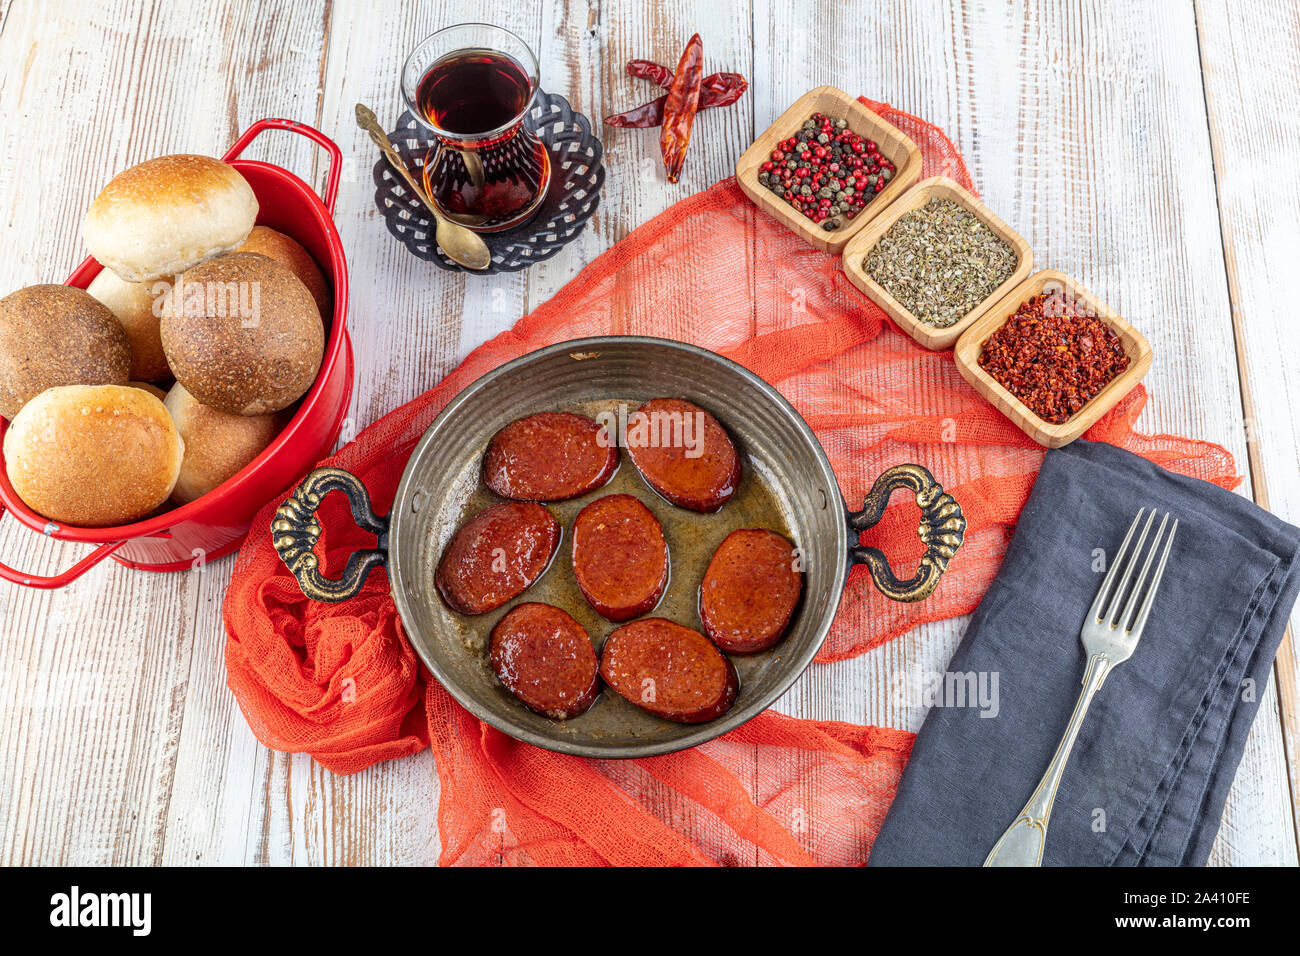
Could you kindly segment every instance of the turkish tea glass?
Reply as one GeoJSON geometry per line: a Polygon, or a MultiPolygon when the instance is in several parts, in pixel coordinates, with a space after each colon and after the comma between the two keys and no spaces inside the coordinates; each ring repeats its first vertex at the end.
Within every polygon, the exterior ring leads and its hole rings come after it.
{"type": "Polygon", "coordinates": [[[422,169],[425,190],[437,207],[450,219],[478,232],[497,232],[522,224],[538,210],[545,196],[552,174],[547,147],[523,122],[534,104],[538,88],[538,66],[534,54],[521,39],[505,29],[486,24],[470,23],[445,28],[424,39],[408,56],[401,75],[402,95],[410,111],[435,137],[422,169]]]}

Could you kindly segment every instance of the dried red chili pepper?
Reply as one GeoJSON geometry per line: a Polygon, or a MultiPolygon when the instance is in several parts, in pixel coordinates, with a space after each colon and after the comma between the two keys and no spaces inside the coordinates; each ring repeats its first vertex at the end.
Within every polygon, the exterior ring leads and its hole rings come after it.
{"type": "Polygon", "coordinates": [[[695,115],[698,110],[702,78],[702,40],[697,32],[688,42],[681,56],[667,95],[660,140],[668,181],[673,184],[679,181],[695,115]]]}
{"type": "Polygon", "coordinates": [[[735,103],[748,88],[748,83],[742,74],[729,72],[711,74],[702,81],[700,109],[726,106],[735,103]]]}
{"type": "MultiPolygon", "coordinates": [[[[748,85],[743,75],[736,73],[714,73],[702,80],[699,110],[732,105],[746,92],[748,85]]],[[[620,128],[647,128],[661,125],[667,97],[667,93],[652,101],[634,109],[606,117],[603,123],[620,128]]]]}
{"type": "Polygon", "coordinates": [[[626,71],[630,76],[650,80],[665,89],[670,89],[674,75],[672,70],[667,67],[649,60],[634,59],[629,61],[626,66],[626,71]]]}
{"type": "Polygon", "coordinates": [[[666,94],[650,102],[636,108],[606,117],[603,122],[607,125],[618,128],[650,128],[662,125],[664,106],[667,100],[666,94]]]}
{"type": "MultiPolygon", "coordinates": [[[[725,105],[736,100],[747,88],[747,82],[741,73],[719,73],[708,75],[702,82],[701,99],[701,110],[709,105],[725,105]],[[709,103],[710,98],[715,99],[723,96],[731,96],[727,103],[709,103]]],[[[667,67],[649,60],[630,60],[627,65],[627,72],[634,77],[650,80],[665,89],[670,89],[674,74],[667,67]]]]}
{"type": "Polygon", "coordinates": [[[983,344],[978,364],[1024,403],[1039,418],[1053,424],[1064,424],[1131,363],[1118,335],[1105,322],[1059,291],[1030,298],[983,344]]]}

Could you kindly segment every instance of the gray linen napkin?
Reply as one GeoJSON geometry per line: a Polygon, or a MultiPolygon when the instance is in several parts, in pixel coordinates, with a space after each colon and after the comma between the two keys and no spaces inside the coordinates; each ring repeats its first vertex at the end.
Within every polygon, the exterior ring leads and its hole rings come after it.
{"type": "Polygon", "coordinates": [[[934,706],[923,723],[897,795],[870,855],[869,865],[979,865],[1031,794],[1051,758],[1074,706],[1086,663],[1078,633],[1104,573],[1139,506],[1168,510],[1181,521],[1153,612],[1133,657],[1111,673],[1094,700],[1064,773],[1049,825],[1043,865],[1203,865],[1209,855],[1226,798],[1300,584],[1300,531],[1243,498],[1207,482],[1176,475],[1112,445],[1079,441],[1048,453],[996,579],[977,609],[949,666],[949,674],[973,674],[999,693],[995,706],[934,706]]]}

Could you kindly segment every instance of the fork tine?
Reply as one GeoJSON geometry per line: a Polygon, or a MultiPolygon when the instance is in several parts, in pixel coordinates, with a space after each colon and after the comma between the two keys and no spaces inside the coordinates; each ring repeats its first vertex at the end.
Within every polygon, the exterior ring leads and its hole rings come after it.
{"type": "Polygon", "coordinates": [[[1150,513],[1134,548],[1128,559],[1119,583],[1115,592],[1110,601],[1105,618],[1111,628],[1115,627],[1117,611],[1131,580],[1155,515],[1154,507],[1150,513]]]}
{"type": "Polygon", "coordinates": [[[1097,621],[1101,620],[1102,611],[1109,589],[1117,574],[1135,529],[1146,509],[1141,507],[1132,522],[1117,554],[1114,560],[1110,562],[1109,570],[1100,587],[1089,613],[1092,620],[1097,621]]]}
{"type": "MultiPolygon", "coordinates": [[[[1168,512],[1166,512],[1146,555],[1141,572],[1134,583],[1128,600],[1121,616],[1114,626],[1119,626],[1125,628],[1132,622],[1134,609],[1137,605],[1139,596],[1143,591],[1143,586],[1155,556],[1160,547],[1162,538],[1170,516],[1168,512]]],[[[1138,556],[1135,552],[1135,561],[1138,556]]],[[[1152,519],[1155,512],[1153,508],[1152,519]]]]}
{"type": "Polygon", "coordinates": [[[1140,637],[1150,612],[1156,592],[1160,584],[1170,552],[1174,537],[1179,525],[1179,520],[1175,519],[1171,528],[1152,582],[1139,610],[1137,618],[1130,631],[1134,638],[1140,637]]]}

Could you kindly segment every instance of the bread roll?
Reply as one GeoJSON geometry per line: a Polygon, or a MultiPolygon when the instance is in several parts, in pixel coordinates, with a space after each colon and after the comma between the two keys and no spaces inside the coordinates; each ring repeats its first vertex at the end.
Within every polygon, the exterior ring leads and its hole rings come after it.
{"type": "Polygon", "coordinates": [[[37,285],[23,288],[0,300],[0,415],[12,421],[23,405],[49,387],[70,385],[126,384],[131,372],[131,351],[126,332],[111,311],[83,290],[60,285],[37,285]]]}
{"type": "Polygon", "coordinates": [[[130,344],[132,359],[130,374],[132,379],[149,382],[172,378],[162,347],[159,328],[161,311],[172,282],[171,277],[140,283],[125,282],[109,269],[103,269],[85,290],[113,312],[125,331],[130,344]]]}
{"type": "Polygon", "coordinates": [[[235,251],[259,253],[280,262],[291,270],[305,285],[315,301],[322,318],[332,315],[332,298],[329,285],[321,269],[309,252],[295,240],[286,235],[264,226],[254,226],[245,242],[235,251]]]}
{"type": "Polygon", "coordinates": [[[8,476],[16,492],[29,507],[51,520],[76,526],[103,527],[129,523],[149,514],[168,500],[179,474],[184,454],[184,445],[164,404],[143,389],[120,385],[54,387],[43,392],[24,406],[4,436],[4,453],[8,476]]]}
{"type": "Polygon", "coordinates": [[[82,237],[91,254],[125,281],[140,282],[173,275],[214,256],[233,249],[245,240],[254,224],[258,210],[258,202],[246,180],[234,167],[217,159],[196,155],[169,155],[145,161],[115,176],[94,200],[83,222],[82,237]]]}
{"type": "Polygon", "coordinates": [[[161,401],[165,400],[167,393],[162,389],[157,386],[150,383],[137,381],[131,381],[127,383],[131,387],[142,389],[157,398],[161,401]]]}
{"type": "Polygon", "coordinates": [[[165,404],[184,443],[184,458],[172,497],[177,503],[190,502],[212,490],[244,468],[269,444],[279,431],[280,420],[278,415],[247,416],[233,415],[200,404],[179,382],[168,393],[165,404]]]}
{"type": "Polygon", "coordinates": [[[237,415],[263,415],[283,409],[303,395],[313,384],[323,358],[325,328],[309,291],[287,267],[258,253],[229,253],[186,271],[179,279],[160,326],[163,347],[175,378],[202,404],[237,415]]]}

